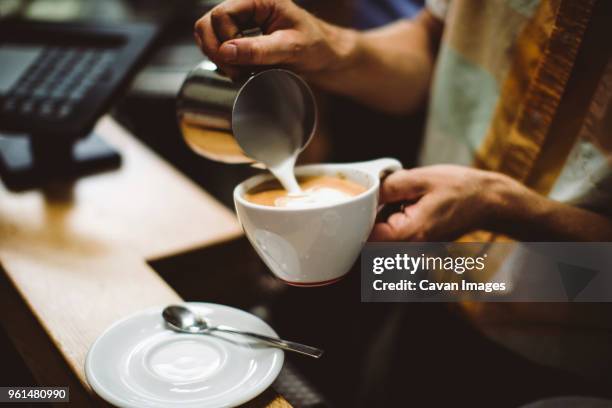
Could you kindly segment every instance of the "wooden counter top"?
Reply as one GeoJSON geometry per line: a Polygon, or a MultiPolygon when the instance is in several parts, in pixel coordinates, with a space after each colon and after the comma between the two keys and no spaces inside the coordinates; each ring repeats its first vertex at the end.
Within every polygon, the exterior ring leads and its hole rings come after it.
{"type": "MultiPolygon", "coordinates": [[[[142,144],[111,119],[105,116],[96,127],[97,133],[121,152],[123,163],[120,169],[83,178],[70,185],[52,187],[44,191],[13,193],[0,186],[0,263],[3,273],[0,281],[2,322],[41,386],[70,385],[71,402],[101,401],[93,395],[85,380],[84,369],[85,356],[92,342],[115,320],[153,305],[163,305],[182,300],[148,265],[148,261],[237,238],[243,233],[233,213],[142,144]]],[[[252,402],[259,406],[290,406],[283,398],[270,390],[252,402]]]]}

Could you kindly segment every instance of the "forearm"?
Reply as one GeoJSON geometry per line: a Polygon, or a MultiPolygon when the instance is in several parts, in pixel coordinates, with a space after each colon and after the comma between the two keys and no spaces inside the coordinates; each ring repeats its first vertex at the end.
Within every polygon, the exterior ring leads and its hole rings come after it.
{"type": "Polygon", "coordinates": [[[325,27],[336,48],[337,60],[321,71],[308,76],[311,81],[327,90],[348,96],[378,110],[396,114],[408,113],[417,109],[423,105],[428,93],[439,37],[441,33],[441,23],[425,10],[414,19],[401,21],[382,28],[361,33],[351,30],[330,26],[325,27]]]}
{"type": "Polygon", "coordinates": [[[492,215],[493,223],[491,229],[524,241],[612,241],[612,218],[607,217],[590,211],[551,200],[525,187],[519,183],[502,175],[497,184],[498,188],[492,188],[493,195],[492,215]]]}

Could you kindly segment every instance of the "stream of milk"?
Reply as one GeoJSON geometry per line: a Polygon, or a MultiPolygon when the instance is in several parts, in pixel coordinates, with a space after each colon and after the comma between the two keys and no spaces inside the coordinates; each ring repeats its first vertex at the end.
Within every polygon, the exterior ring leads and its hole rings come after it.
{"type": "Polygon", "coordinates": [[[297,158],[299,152],[295,152],[295,153],[284,161],[277,165],[269,167],[270,172],[276,177],[287,192],[291,195],[300,195],[302,191],[297,181],[294,173],[294,169],[297,158]]]}

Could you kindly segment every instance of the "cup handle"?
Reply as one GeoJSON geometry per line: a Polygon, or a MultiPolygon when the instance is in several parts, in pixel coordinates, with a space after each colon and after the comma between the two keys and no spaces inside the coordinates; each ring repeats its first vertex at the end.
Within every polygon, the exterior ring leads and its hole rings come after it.
{"type": "Polygon", "coordinates": [[[352,166],[360,170],[367,172],[380,179],[384,178],[387,175],[395,171],[402,169],[402,164],[397,159],[391,158],[383,158],[375,160],[357,163],[354,163],[352,166]]]}

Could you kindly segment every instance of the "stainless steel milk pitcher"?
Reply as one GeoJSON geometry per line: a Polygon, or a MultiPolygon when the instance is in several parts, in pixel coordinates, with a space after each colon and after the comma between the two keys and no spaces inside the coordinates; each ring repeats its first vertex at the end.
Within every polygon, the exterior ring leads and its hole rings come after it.
{"type": "Polygon", "coordinates": [[[316,104],[312,91],[301,77],[285,69],[268,69],[253,74],[244,80],[234,81],[220,74],[213,63],[204,60],[188,76],[179,92],[177,104],[177,115],[181,131],[186,142],[194,151],[210,159],[228,163],[248,163],[259,162],[270,166],[289,157],[292,153],[301,151],[308,143],[316,130],[317,118],[316,104]]]}

